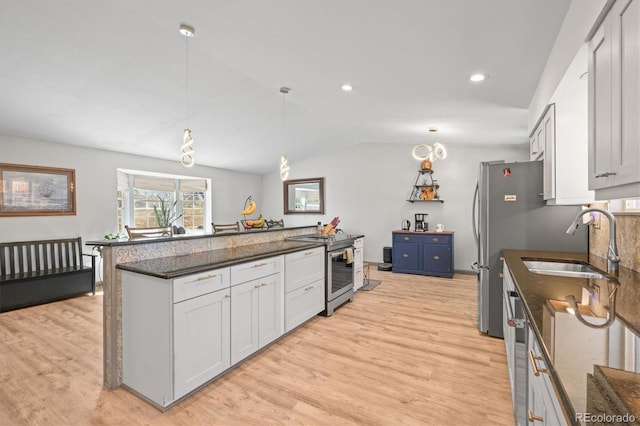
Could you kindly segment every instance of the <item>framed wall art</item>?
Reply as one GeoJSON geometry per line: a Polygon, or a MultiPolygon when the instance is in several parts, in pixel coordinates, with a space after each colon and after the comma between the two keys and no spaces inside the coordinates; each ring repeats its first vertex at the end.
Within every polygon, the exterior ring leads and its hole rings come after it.
{"type": "Polygon", "coordinates": [[[75,169],[70,169],[25,165],[0,163],[0,216],[37,216],[60,215],[76,215],[75,178],[75,169]]]}

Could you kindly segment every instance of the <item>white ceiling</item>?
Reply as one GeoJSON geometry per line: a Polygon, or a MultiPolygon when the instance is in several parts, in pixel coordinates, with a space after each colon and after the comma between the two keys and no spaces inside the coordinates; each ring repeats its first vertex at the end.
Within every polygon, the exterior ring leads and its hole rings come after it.
{"type": "Polygon", "coordinates": [[[189,40],[189,127],[193,130],[197,164],[258,173],[276,172],[281,154],[288,154],[291,166],[306,157],[361,143],[431,143],[437,141],[447,144],[525,144],[527,140],[527,108],[571,0],[112,0],[0,0],[0,133],[177,160],[186,121],[186,42],[177,29],[182,22],[195,26],[196,36],[189,40]],[[491,75],[483,84],[471,83],[467,78],[477,71],[491,75]],[[350,94],[339,90],[344,81],[356,87],[350,94]],[[440,128],[437,138],[426,131],[431,125],[440,128]],[[286,98],[278,91],[281,86],[292,87],[286,98]]]}

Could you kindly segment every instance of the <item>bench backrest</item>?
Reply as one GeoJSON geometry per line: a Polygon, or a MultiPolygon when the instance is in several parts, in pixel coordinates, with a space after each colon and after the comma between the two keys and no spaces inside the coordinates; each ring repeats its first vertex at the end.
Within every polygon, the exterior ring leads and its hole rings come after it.
{"type": "Polygon", "coordinates": [[[66,267],[77,267],[82,266],[82,246],[81,237],[76,238],[51,240],[17,242],[8,242],[0,243],[0,276],[7,276],[66,267]]]}

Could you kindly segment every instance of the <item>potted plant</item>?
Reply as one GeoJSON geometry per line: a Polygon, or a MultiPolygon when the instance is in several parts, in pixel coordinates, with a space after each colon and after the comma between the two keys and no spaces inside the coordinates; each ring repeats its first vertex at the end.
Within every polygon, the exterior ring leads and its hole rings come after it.
{"type": "Polygon", "coordinates": [[[175,221],[183,216],[183,213],[178,214],[175,210],[177,204],[177,200],[171,205],[165,205],[169,201],[156,194],[156,195],[160,201],[160,206],[154,205],[154,211],[157,222],[159,227],[164,227],[171,226],[175,221]]]}

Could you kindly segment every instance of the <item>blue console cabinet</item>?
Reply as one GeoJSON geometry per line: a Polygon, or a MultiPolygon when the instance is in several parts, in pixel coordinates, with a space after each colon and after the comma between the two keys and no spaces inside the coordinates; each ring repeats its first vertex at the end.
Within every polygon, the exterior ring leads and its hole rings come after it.
{"type": "Polygon", "coordinates": [[[454,273],[454,232],[425,232],[403,231],[392,231],[393,241],[392,256],[393,272],[427,275],[452,278],[454,273]]]}

